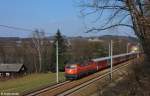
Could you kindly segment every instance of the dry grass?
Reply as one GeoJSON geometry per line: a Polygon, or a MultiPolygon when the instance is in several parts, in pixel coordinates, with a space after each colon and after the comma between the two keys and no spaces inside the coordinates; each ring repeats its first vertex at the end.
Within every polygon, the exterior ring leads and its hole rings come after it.
{"type": "Polygon", "coordinates": [[[150,63],[145,61],[146,62],[133,62],[135,63],[132,67],[131,69],[125,77],[124,79],[116,83],[115,82],[115,86],[108,86],[105,91],[101,94],[99,95],[102,96],[150,96],[150,63]]]}
{"type": "MultiPolygon", "coordinates": [[[[35,89],[40,87],[45,86],[49,84],[55,83],[56,79],[55,76],[56,78],[56,74],[54,73],[42,73],[40,74],[33,74],[22,77],[21,78],[13,79],[5,81],[0,81],[0,93],[3,92],[11,92],[15,93],[13,92],[21,93],[25,91],[27,91],[35,89]]],[[[60,79],[64,79],[64,73],[60,73],[60,75],[59,73],[60,79]]]]}

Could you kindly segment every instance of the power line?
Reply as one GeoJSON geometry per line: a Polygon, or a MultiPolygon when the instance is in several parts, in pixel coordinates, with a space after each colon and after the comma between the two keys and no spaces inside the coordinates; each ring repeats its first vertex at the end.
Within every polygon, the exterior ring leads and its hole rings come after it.
{"type": "Polygon", "coordinates": [[[35,32],[33,30],[24,28],[17,27],[5,25],[1,25],[0,23],[0,27],[3,27],[16,30],[26,31],[35,32]]]}
{"type": "MultiPolygon", "coordinates": [[[[25,28],[17,27],[13,26],[5,25],[0,24],[0,27],[2,27],[10,29],[18,30],[31,32],[35,32],[36,30],[29,29],[25,28]]],[[[50,33],[44,32],[45,34],[49,34],[54,35],[54,33],[50,33]]]]}

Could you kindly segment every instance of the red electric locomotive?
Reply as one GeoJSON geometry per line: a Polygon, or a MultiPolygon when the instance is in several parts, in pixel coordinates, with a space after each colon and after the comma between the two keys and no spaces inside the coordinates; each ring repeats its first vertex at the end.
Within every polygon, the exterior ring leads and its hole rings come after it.
{"type": "Polygon", "coordinates": [[[76,79],[87,75],[92,73],[96,72],[97,68],[95,63],[88,61],[90,62],[85,62],[81,64],[67,64],[65,67],[65,77],[71,79],[76,79]]]}

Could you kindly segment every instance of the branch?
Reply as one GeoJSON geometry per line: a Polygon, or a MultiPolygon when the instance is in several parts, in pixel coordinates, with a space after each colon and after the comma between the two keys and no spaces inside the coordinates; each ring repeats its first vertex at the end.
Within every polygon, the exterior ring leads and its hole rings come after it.
{"type": "MultiPolygon", "coordinates": [[[[104,27],[108,24],[114,19],[115,19],[115,18],[117,15],[121,10],[122,9],[118,9],[113,15],[114,16],[111,16],[108,20],[102,27],[104,27]]],[[[120,24],[120,23],[119,22],[119,24],[120,24]]]]}
{"type": "Polygon", "coordinates": [[[124,18],[123,16],[119,22],[119,24],[124,20],[125,20],[126,17],[130,16],[130,14],[126,14],[125,16],[124,14],[124,18]]]}
{"type": "Polygon", "coordinates": [[[128,11],[130,10],[126,7],[124,6],[113,5],[115,6],[111,5],[113,6],[99,6],[87,5],[82,5],[84,6],[80,6],[83,7],[95,8],[102,9],[120,9],[128,11]]]}
{"type": "Polygon", "coordinates": [[[83,15],[82,16],[86,17],[85,16],[96,13],[98,11],[96,10],[89,12],[84,14],[82,11],[79,12],[83,15]]]}
{"type": "MultiPolygon", "coordinates": [[[[100,14],[96,20],[93,22],[96,22],[101,18],[104,11],[104,9],[101,9],[100,14]]],[[[104,6],[108,5],[109,1],[110,0],[106,1],[104,5],[106,5],[104,6]]]]}
{"type": "Polygon", "coordinates": [[[132,25],[122,24],[114,24],[116,25],[112,25],[108,27],[103,28],[99,28],[99,29],[93,27],[92,29],[86,31],[86,33],[88,33],[94,31],[101,31],[109,29],[115,27],[122,26],[129,27],[133,29],[133,26],[132,25]]]}

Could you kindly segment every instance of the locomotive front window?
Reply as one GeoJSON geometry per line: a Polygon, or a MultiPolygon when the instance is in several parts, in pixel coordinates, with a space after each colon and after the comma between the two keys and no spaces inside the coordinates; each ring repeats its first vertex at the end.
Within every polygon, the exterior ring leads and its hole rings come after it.
{"type": "Polygon", "coordinates": [[[74,69],[78,66],[74,65],[67,65],[66,68],[70,69],[74,69]]]}

